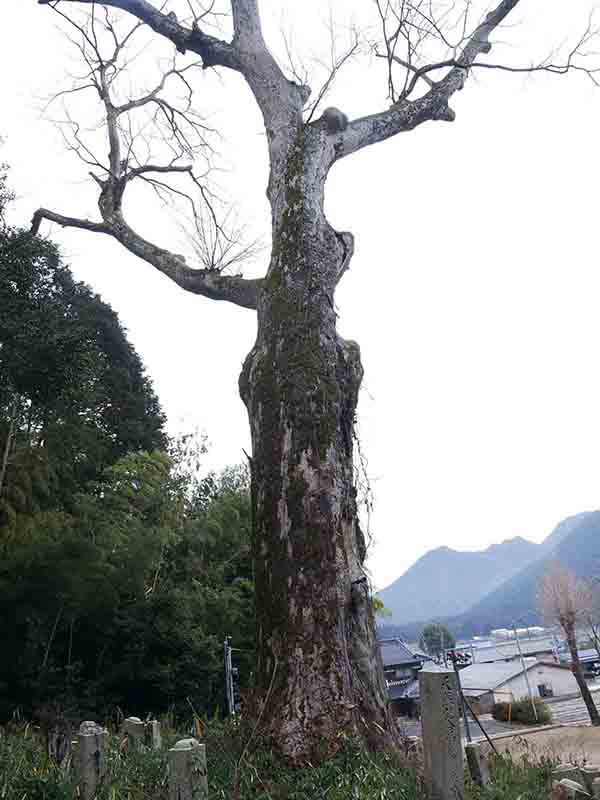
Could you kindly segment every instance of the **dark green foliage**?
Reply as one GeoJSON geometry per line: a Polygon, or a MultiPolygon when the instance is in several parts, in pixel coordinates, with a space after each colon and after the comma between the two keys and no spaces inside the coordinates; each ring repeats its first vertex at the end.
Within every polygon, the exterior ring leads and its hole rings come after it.
{"type": "Polygon", "coordinates": [[[212,475],[208,481],[212,498],[205,500],[200,482],[189,499],[166,454],[129,454],[105,471],[101,480],[76,497],[77,513],[39,512],[31,517],[31,538],[16,539],[6,550],[7,556],[0,564],[0,608],[8,610],[0,619],[0,637],[11,658],[0,661],[0,717],[8,717],[16,705],[29,714],[46,701],[59,701],[72,715],[111,714],[117,706],[139,715],[173,708],[179,713],[189,710],[189,700],[204,714],[223,705],[222,642],[231,633],[240,652],[238,660],[244,685],[249,681],[253,657],[253,597],[250,561],[250,504],[246,485],[231,489],[231,471],[220,481],[212,475]]]}
{"type": "Polygon", "coordinates": [[[537,714],[537,720],[532,707],[531,701],[527,696],[511,703],[505,702],[495,703],[492,709],[492,715],[494,719],[504,722],[509,721],[527,724],[542,725],[550,723],[552,718],[549,706],[540,698],[534,698],[534,702],[537,714]]]}
{"type": "Polygon", "coordinates": [[[223,704],[222,642],[226,635],[233,635],[243,684],[249,683],[253,660],[253,579],[250,563],[250,506],[246,472],[236,468],[198,480],[198,459],[204,449],[187,436],[177,444],[169,443],[163,430],[164,418],[149,381],[114,312],[85,286],[75,281],[53,244],[4,224],[2,212],[11,198],[0,166],[0,643],[0,722],[19,708],[28,718],[46,704],[58,705],[71,717],[111,715],[118,706],[130,714],[172,710],[189,712],[189,704],[211,714],[223,704]]]}
{"type": "Polygon", "coordinates": [[[73,494],[126,452],[165,448],[164,418],[139,358],[127,340],[115,313],[85,286],[75,282],[68,268],[62,265],[55,247],[50,243],[30,236],[27,231],[5,228],[0,230],[0,441],[0,459],[8,446],[8,462],[1,489],[0,524],[9,525],[19,512],[51,507],[69,508],[73,494]]]}
{"type": "Polygon", "coordinates": [[[32,737],[32,729],[28,727],[11,735],[0,735],[0,797],[13,800],[27,798],[27,800],[72,800],[74,793],[74,785],[67,775],[63,774],[46,755],[40,739],[32,737]]]}
{"type": "Polygon", "coordinates": [[[436,657],[440,655],[442,651],[454,648],[456,643],[455,639],[451,632],[443,625],[439,623],[432,623],[425,626],[422,631],[419,641],[419,646],[428,654],[436,657]]]}

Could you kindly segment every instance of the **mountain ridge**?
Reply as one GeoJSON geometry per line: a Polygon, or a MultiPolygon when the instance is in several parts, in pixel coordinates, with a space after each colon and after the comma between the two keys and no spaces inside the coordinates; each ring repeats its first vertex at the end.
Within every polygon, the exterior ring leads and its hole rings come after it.
{"type": "Polygon", "coordinates": [[[436,616],[458,615],[494,588],[516,573],[524,564],[533,560],[538,553],[540,546],[520,536],[516,536],[482,550],[459,551],[444,545],[429,551],[422,556],[403,574],[378,594],[387,609],[393,613],[390,622],[406,623],[429,619],[436,616]],[[460,575],[460,582],[455,581],[460,575]]]}
{"type": "MultiPolygon", "coordinates": [[[[444,622],[458,637],[483,634],[495,627],[504,627],[515,622],[522,624],[532,624],[540,621],[535,599],[537,583],[550,561],[557,560],[583,577],[600,576],[600,511],[584,511],[561,520],[541,543],[536,544],[518,536],[490,546],[482,551],[456,551],[445,546],[429,551],[379,595],[386,606],[396,602],[394,594],[414,590],[413,605],[405,603],[384,625],[400,625],[413,636],[423,624],[434,619],[444,622]],[[414,578],[434,564],[437,568],[450,569],[452,558],[446,556],[453,553],[455,569],[459,562],[464,568],[472,555],[479,556],[479,562],[495,564],[501,567],[484,589],[459,611],[454,609],[464,601],[465,591],[459,591],[460,598],[451,598],[441,613],[433,613],[418,619],[406,615],[406,607],[427,608],[429,603],[423,601],[424,589],[414,585],[414,578]],[[514,558],[516,569],[501,568],[506,556],[514,558]],[[519,556],[524,560],[519,564],[519,556]]],[[[436,584],[442,597],[447,593],[447,581],[438,574],[436,584]]],[[[452,583],[456,589],[465,588],[465,580],[461,574],[461,581],[452,583]]]]}

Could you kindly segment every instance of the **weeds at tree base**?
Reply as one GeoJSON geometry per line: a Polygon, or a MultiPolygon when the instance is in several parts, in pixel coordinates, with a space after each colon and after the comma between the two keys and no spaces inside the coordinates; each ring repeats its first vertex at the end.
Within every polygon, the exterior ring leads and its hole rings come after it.
{"type": "MultiPolygon", "coordinates": [[[[239,796],[241,800],[411,800],[426,800],[420,764],[417,760],[398,753],[368,753],[357,740],[342,736],[338,755],[319,766],[295,769],[283,765],[270,750],[258,742],[240,761],[247,735],[243,724],[210,722],[207,726],[204,740],[207,750],[210,800],[230,800],[236,767],[239,761],[239,796]]],[[[41,738],[32,736],[31,726],[0,736],[0,800],[70,800],[77,797],[74,781],[47,758],[41,738]]],[[[122,738],[111,732],[106,757],[107,775],[97,800],[168,800],[167,749],[179,736],[172,732],[165,737],[165,749],[158,751],[144,749],[139,752],[125,752],[121,746],[122,738]]],[[[548,758],[537,763],[525,756],[517,760],[499,755],[490,762],[494,784],[482,789],[467,781],[466,800],[548,800],[552,763],[548,758]]]]}

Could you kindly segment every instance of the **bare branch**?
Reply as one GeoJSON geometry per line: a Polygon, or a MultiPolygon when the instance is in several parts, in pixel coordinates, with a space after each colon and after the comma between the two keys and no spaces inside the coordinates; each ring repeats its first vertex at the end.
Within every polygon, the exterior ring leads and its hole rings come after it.
{"type": "Polygon", "coordinates": [[[33,236],[38,235],[41,222],[45,219],[51,222],[55,222],[63,227],[73,227],[99,233],[110,234],[110,230],[102,223],[96,223],[86,219],[81,219],[62,215],[43,208],[41,208],[35,211],[32,219],[30,232],[33,236]]]}
{"type": "MultiPolygon", "coordinates": [[[[140,26],[136,25],[121,36],[107,12],[101,21],[93,13],[83,25],[69,18],[69,23],[80,34],[76,44],[90,70],[84,81],[95,88],[103,113],[102,131],[108,142],[108,166],[103,165],[94,155],[79,126],[65,109],[71,140],[69,147],[98,172],[91,175],[100,188],[99,205],[102,222],[95,222],[65,215],[46,209],[38,209],[32,221],[32,232],[37,233],[43,219],[62,225],[110,235],[130,251],[146,261],[187,291],[256,309],[261,280],[246,280],[239,276],[221,274],[255,253],[255,243],[243,244],[235,237],[235,232],[226,230],[227,215],[220,221],[209,191],[194,173],[191,161],[201,155],[209,164],[210,152],[206,136],[210,132],[192,107],[192,91],[184,73],[198,64],[179,68],[174,60],[151,90],[127,102],[117,103],[118,83],[126,59],[124,43],[129,43],[140,26]],[[130,183],[138,179],[146,183],[163,199],[180,198],[190,205],[193,219],[198,220],[207,215],[212,220],[209,241],[196,243],[197,252],[211,253],[213,257],[200,259],[203,268],[193,268],[187,265],[184,257],[173,253],[145,239],[128,224],[123,213],[123,197],[130,183]],[[162,94],[169,77],[178,78],[185,88],[185,98],[181,101],[167,99],[162,94]],[[183,176],[190,180],[197,198],[167,180],[183,176]],[[154,145],[149,128],[159,128],[158,147],[154,145]],[[110,47],[108,56],[103,51],[107,40],[110,47]],[[161,130],[166,123],[166,136],[161,130]],[[141,117],[141,125],[133,120],[141,117]]],[[[207,232],[209,227],[195,224],[195,235],[207,232]]],[[[68,101],[70,92],[62,95],[63,101],[68,101]]]]}
{"type": "MultiPolygon", "coordinates": [[[[190,29],[180,24],[173,13],[165,14],[146,0],[102,0],[104,6],[127,11],[162,36],[174,43],[178,51],[182,53],[189,51],[199,54],[204,68],[218,66],[227,67],[243,74],[267,122],[274,120],[291,109],[297,109],[299,116],[303,105],[309,94],[308,88],[288,81],[267,47],[263,37],[257,0],[231,0],[234,30],[233,42],[228,43],[207,34],[198,27],[196,15],[190,29]]],[[[95,0],[62,0],[63,3],[76,3],[94,6],[95,0]]],[[[53,0],[38,0],[38,4],[49,5],[53,0]]]]}
{"type": "Polygon", "coordinates": [[[359,39],[355,30],[354,32],[353,41],[345,51],[339,57],[336,52],[333,27],[331,30],[331,55],[329,69],[329,73],[327,78],[318,92],[316,98],[308,107],[310,111],[306,121],[309,123],[320,104],[330,90],[340,71],[346,62],[352,58],[359,49],[359,39]]]}
{"type": "MultiPolygon", "coordinates": [[[[221,66],[240,71],[240,64],[235,48],[230,44],[204,33],[195,25],[190,29],[180,24],[173,14],[162,13],[146,0],[103,0],[103,5],[128,12],[150,27],[158,34],[173,42],[179,52],[184,53],[189,49],[201,56],[204,67],[221,66]]],[[[79,3],[93,6],[96,0],[62,0],[66,3],[79,3]]],[[[52,0],[38,0],[38,4],[45,5],[51,4],[52,0]]]]}
{"type": "Polygon", "coordinates": [[[109,235],[116,239],[131,252],[149,263],[182,288],[189,292],[201,295],[214,300],[224,300],[246,308],[256,310],[262,279],[251,280],[229,275],[225,276],[213,271],[188,268],[184,258],[154,245],[135,233],[125,222],[122,217],[113,218],[109,224],[98,223],[66,216],[44,209],[38,209],[34,214],[31,227],[32,236],[38,234],[43,219],[54,222],[64,227],[72,227],[109,235]]]}
{"type": "MultiPolygon", "coordinates": [[[[563,63],[557,63],[550,58],[537,65],[518,67],[479,61],[478,57],[489,53],[491,49],[490,36],[517,6],[520,0],[501,0],[495,8],[487,14],[471,35],[458,44],[450,42],[443,30],[443,23],[430,12],[426,15],[420,4],[402,0],[401,11],[407,7],[421,18],[421,22],[399,16],[397,30],[386,41],[388,63],[400,64],[406,71],[405,84],[396,101],[387,111],[354,120],[344,132],[339,132],[335,157],[340,158],[368,145],[384,140],[401,132],[412,130],[423,122],[435,120],[454,121],[455,115],[448,102],[454,93],[462,89],[471,70],[475,68],[499,69],[511,72],[533,72],[542,71],[559,74],[575,71],[583,72],[596,83],[600,69],[574,62],[576,55],[585,56],[584,47],[599,34],[590,21],[584,33],[571,49],[563,63]],[[461,52],[434,63],[418,66],[414,60],[416,50],[410,38],[415,29],[421,37],[435,35],[448,49],[461,52]],[[407,59],[394,53],[392,45],[404,30],[407,37],[407,59]],[[420,80],[427,84],[428,92],[414,100],[409,99],[420,80]],[[441,70],[448,70],[442,78],[436,80],[430,75],[441,70]]],[[[467,1],[461,28],[462,37],[467,29],[470,2],[467,1]]],[[[390,91],[394,96],[395,90],[390,77],[390,91]]]]}

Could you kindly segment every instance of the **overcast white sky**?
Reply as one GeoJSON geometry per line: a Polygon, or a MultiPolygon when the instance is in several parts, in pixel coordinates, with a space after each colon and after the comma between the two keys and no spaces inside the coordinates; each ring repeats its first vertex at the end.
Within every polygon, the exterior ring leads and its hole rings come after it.
{"type": "MultiPolygon", "coordinates": [[[[600,90],[579,76],[524,78],[481,70],[453,102],[458,118],[453,124],[432,123],[344,160],[332,173],[327,188],[327,212],[333,225],[356,235],[356,255],[337,293],[341,333],[360,342],[366,375],[360,401],[360,432],[375,495],[371,568],[376,585],[382,589],[427,550],[444,544],[457,549],[479,549],[517,534],[540,542],[564,516],[600,507],[600,271],[598,263],[598,218],[600,90]]],[[[237,392],[238,371],[255,335],[254,313],[186,294],[112,242],[88,232],[54,230],[77,277],[87,282],[117,310],[154,382],[172,431],[204,428],[212,443],[210,463],[215,466],[241,461],[249,443],[246,414],[237,392]]],[[[32,0],[3,0],[0,63],[0,132],[7,140],[1,156],[12,165],[12,182],[19,195],[16,215],[24,222],[39,205],[68,214],[94,216],[95,193],[81,164],[65,153],[53,128],[40,117],[40,99],[64,86],[72,55],[57,32],[55,15],[32,0]]],[[[254,230],[263,232],[267,225],[265,149],[258,114],[237,76],[207,77],[197,85],[222,128],[230,171],[224,179],[254,230]]],[[[503,30],[500,37],[508,45],[495,51],[520,64],[542,55],[588,18],[590,0],[522,0],[516,26],[503,30]]],[[[329,12],[318,0],[262,0],[266,33],[274,48],[281,46],[280,26],[293,31],[294,48],[310,62],[329,12]]],[[[385,107],[385,84],[381,74],[368,60],[349,68],[328,100],[355,116],[385,107]]],[[[169,213],[141,200],[129,210],[132,221],[168,247],[169,213]]],[[[336,21],[349,24],[350,6],[371,10],[370,0],[331,0],[336,21]]]]}

